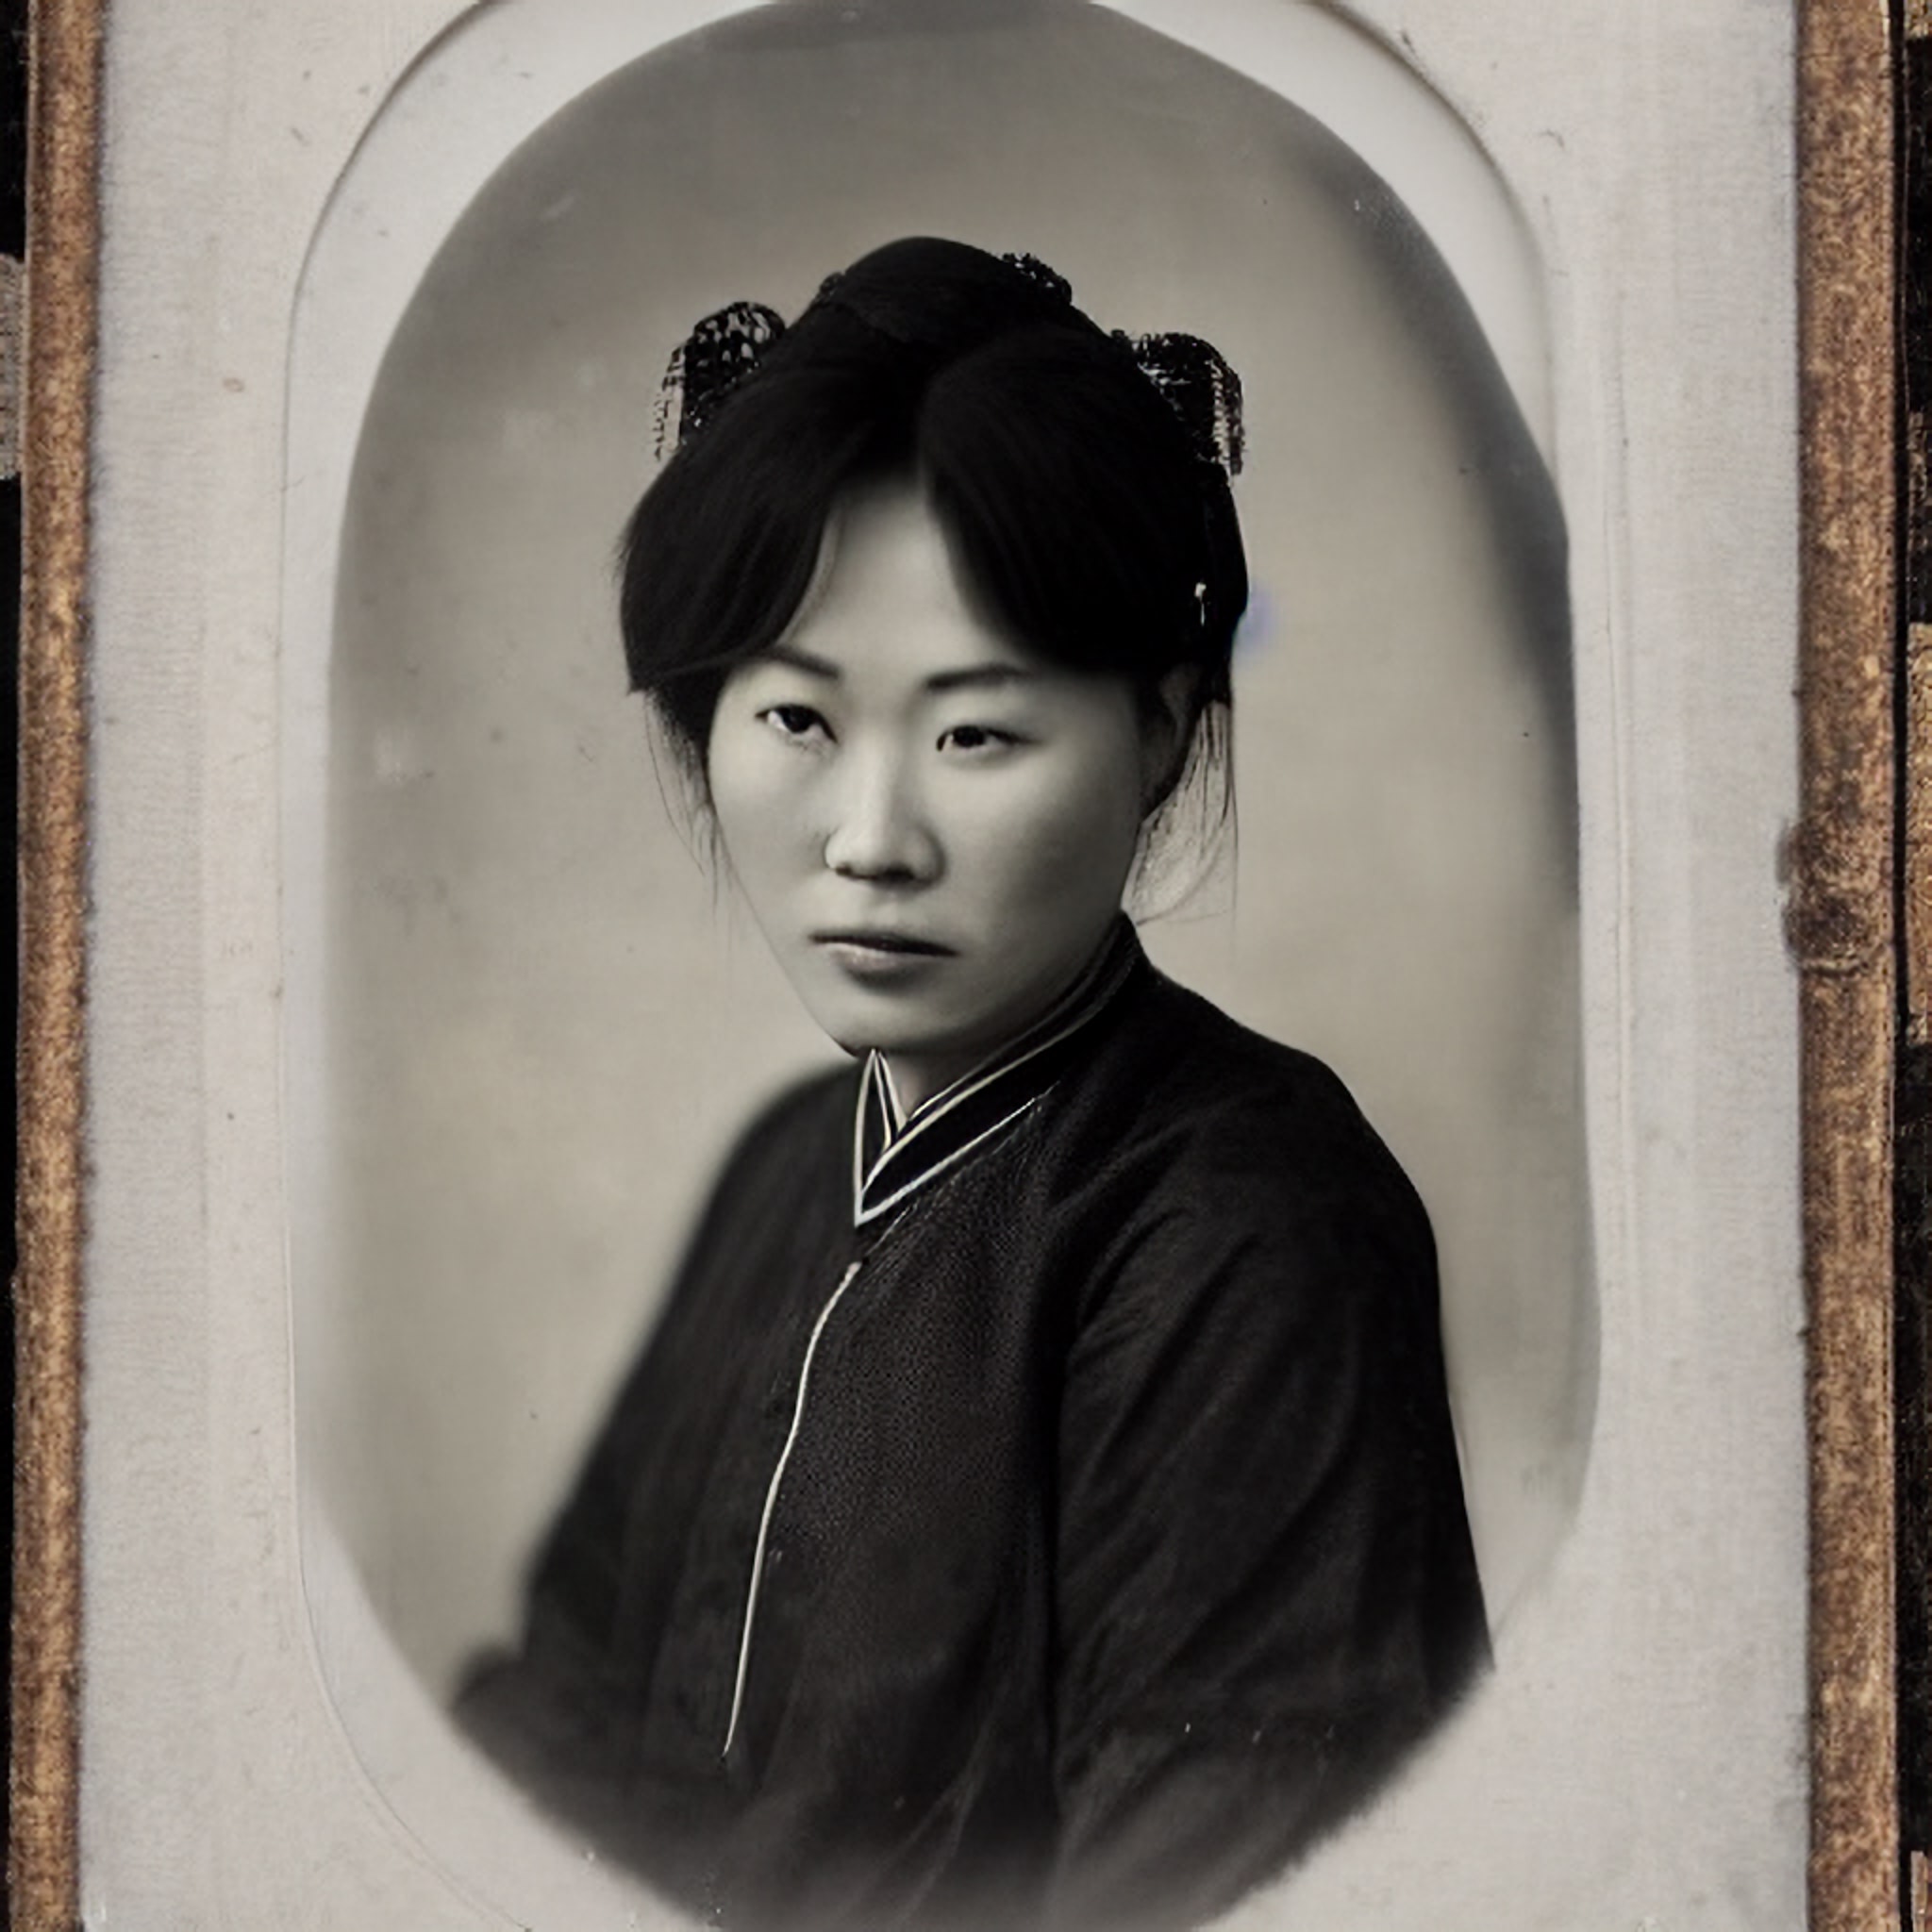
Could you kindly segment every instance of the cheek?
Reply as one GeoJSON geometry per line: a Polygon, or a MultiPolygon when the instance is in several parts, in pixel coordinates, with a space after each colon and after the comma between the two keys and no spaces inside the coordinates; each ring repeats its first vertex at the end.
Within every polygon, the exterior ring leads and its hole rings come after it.
{"type": "Polygon", "coordinates": [[[1116,903],[1132,859],[1139,830],[1139,772],[1124,770],[1118,758],[1101,756],[1039,771],[1021,793],[1005,801],[1003,809],[986,814],[975,829],[974,842],[988,885],[1004,902],[1020,908],[1043,908],[1072,923],[1116,903]]]}
{"type": "Polygon", "coordinates": [[[798,798],[799,774],[787,769],[787,759],[769,756],[767,748],[741,733],[723,726],[714,733],[707,766],[708,791],[721,841],[733,874],[755,894],[760,884],[794,864],[802,820],[798,798]]]}

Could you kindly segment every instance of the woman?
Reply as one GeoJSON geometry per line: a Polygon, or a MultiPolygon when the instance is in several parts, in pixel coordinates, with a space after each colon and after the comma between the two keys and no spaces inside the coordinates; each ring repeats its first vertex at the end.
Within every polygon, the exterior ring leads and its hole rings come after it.
{"type": "Polygon", "coordinates": [[[1206,343],[1104,333],[1040,263],[908,240],[832,278],[791,328],[748,305],[712,318],[682,351],[680,442],[629,526],[622,608],[629,665],[709,808],[727,866],[803,1003],[857,1063],[786,1093],[749,1130],[724,1170],[667,1307],[538,1557],[522,1651],[477,1673],[462,1704],[475,1735],[605,1846],[714,1923],[758,1926],[1181,1926],[1211,1917],[1363,1800],[1450,1704],[1488,1649],[1444,1390],[1429,1225],[1401,1171],[1324,1067],[1245,1030],[1150,968],[1120,907],[1158,822],[1224,742],[1229,656],[1247,578],[1227,478],[1239,458],[1239,386],[1206,343]]]}

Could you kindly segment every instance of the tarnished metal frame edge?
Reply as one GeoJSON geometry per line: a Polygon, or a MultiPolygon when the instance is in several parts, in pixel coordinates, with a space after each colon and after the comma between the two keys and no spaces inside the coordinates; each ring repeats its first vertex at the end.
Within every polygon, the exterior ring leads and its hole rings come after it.
{"type": "MultiPolygon", "coordinates": [[[[1811,1932],[1866,1932],[1899,1920],[1890,1367],[1891,1144],[1897,956],[1893,913],[1898,746],[1893,726],[1897,639],[1893,19],[1874,1],[1799,0],[1800,380],[1803,486],[1800,716],[1802,807],[1794,851],[1790,938],[1801,974],[1803,1163],[1811,1444],[1811,1932]]],[[[16,1466],[8,1887],[11,1924],[25,1932],[65,1932],[78,1924],[81,1256],[83,1191],[89,433],[97,336],[98,149],[107,0],[33,0],[24,456],[25,555],[21,622],[21,877],[16,1466]]]]}
{"type": "Polygon", "coordinates": [[[1800,802],[1788,931],[1800,977],[1803,1223],[1807,1293],[1810,1489],[1809,1672],[1811,1691],[1809,1914],[1810,1932],[1865,1932],[1900,1924],[1893,1387],[1893,1113],[1898,968],[1894,871],[1900,748],[1895,728],[1899,626],[1895,65],[1900,20],[1875,0],[1799,0],[1798,22],[1799,396],[1801,427],[1800,802]]]}
{"type": "Polygon", "coordinates": [[[18,1257],[14,1291],[16,1374],[8,1905],[18,1932],[63,1932],[78,1924],[78,1703],[80,1651],[81,1248],[84,1216],[87,759],[86,713],[90,436],[97,331],[98,159],[106,0],[35,0],[31,6],[23,458],[24,556],[20,642],[20,909],[18,1257]]]}

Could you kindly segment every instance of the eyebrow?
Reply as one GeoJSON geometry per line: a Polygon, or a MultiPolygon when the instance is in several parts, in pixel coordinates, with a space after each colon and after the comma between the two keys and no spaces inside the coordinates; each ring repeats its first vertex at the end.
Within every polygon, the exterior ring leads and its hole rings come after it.
{"type": "Polygon", "coordinates": [[[841,675],[837,665],[784,642],[775,642],[757,656],[766,661],[783,664],[808,675],[832,681],[838,681],[841,675]]]}
{"type": "Polygon", "coordinates": [[[938,673],[924,681],[924,688],[932,693],[942,693],[964,689],[989,689],[1032,681],[1038,674],[1023,667],[996,661],[938,673]]]}
{"type": "MultiPolygon", "coordinates": [[[[1039,674],[1026,667],[996,660],[938,672],[924,681],[924,690],[938,695],[964,689],[990,689],[1034,680],[1039,674]]],[[[759,655],[768,661],[784,664],[804,674],[832,682],[840,682],[842,675],[839,665],[790,644],[778,642],[759,655]]]]}

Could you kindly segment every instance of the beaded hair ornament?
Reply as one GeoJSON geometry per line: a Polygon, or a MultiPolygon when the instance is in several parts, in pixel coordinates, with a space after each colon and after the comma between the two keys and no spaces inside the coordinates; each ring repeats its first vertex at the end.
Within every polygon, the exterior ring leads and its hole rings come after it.
{"type": "MultiPolygon", "coordinates": [[[[661,459],[701,429],[726,395],[757,366],[764,351],[784,334],[787,324],[773,308],[753,301],[737,301],[703,318],[672,356],[654,410],[655,452],[661,459]]],[[[1188,333],[1165,332],[1133,337],[1116,329],[1109,333],[1129,351],[1141,371],[1174,409],[1197,458],[1213,463],[1229,478],[1241,473],[1243,457],[1241,386],[1236,372],[1210,343],[1188,333]]],[[[1072,302],[1071,284],[1033,255],[1009,253],[1000,258],[1068,308],[1072,302]]],[[[841,276],[834,274],[822,284],[813,302],[835,299],[841,276]]]]}

